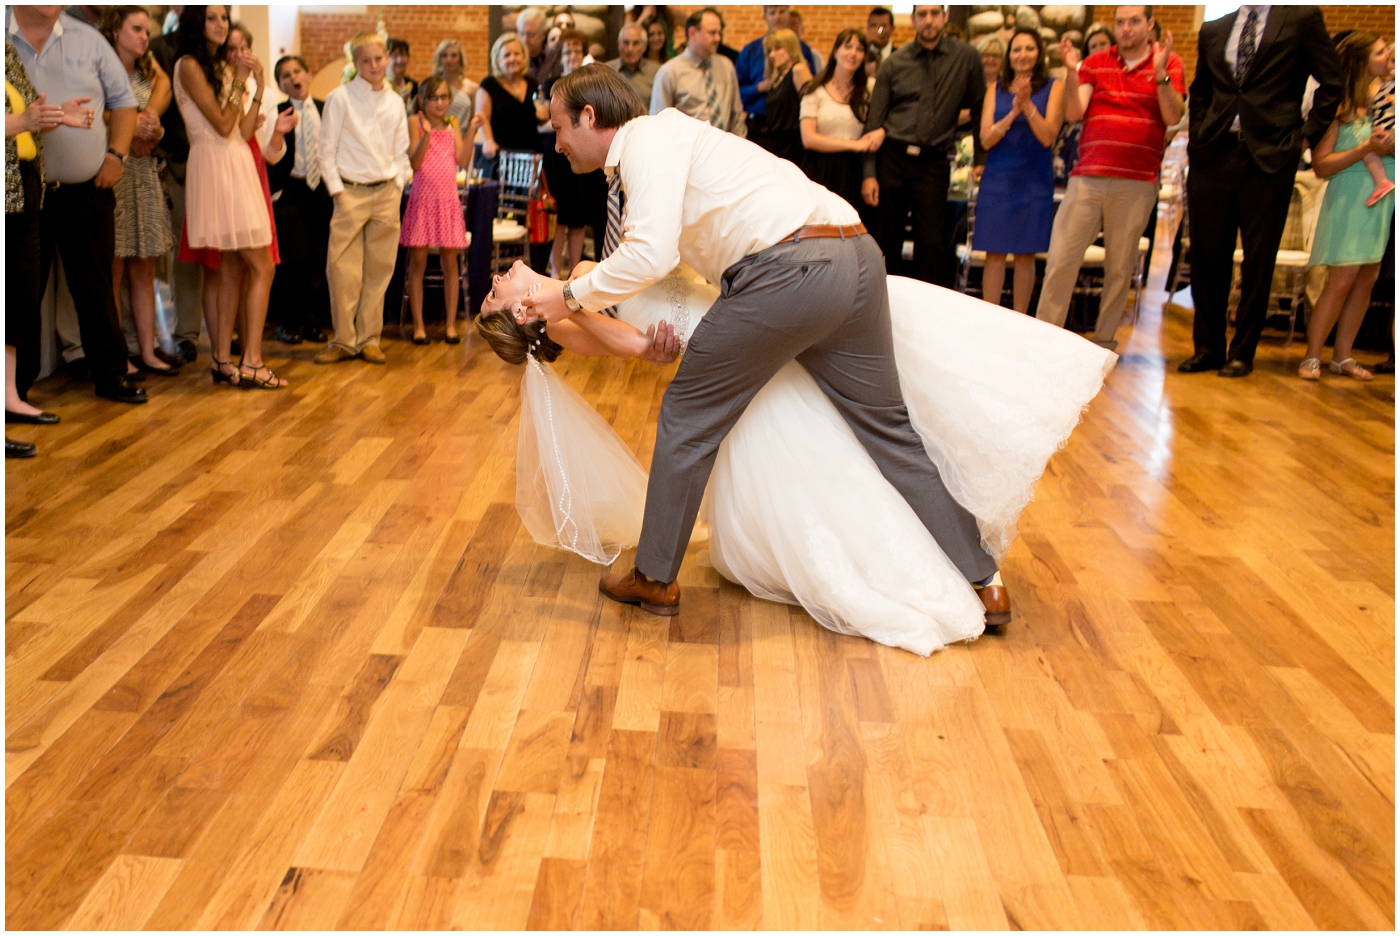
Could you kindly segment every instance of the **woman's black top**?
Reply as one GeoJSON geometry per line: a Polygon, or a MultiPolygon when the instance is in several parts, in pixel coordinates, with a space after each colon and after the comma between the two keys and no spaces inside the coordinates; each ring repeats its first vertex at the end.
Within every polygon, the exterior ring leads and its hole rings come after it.
{"type": "Polygon", "coordinates": [[[516,98],[493,76],[488,76],[481,83],[480,87],[487,92],[492,104],[491,131],[498,148],[508,150],[541,152],[541,143],[534,101],[538,86],[533,78],[526,77],[526,94],[523,101],[516,98]]]}

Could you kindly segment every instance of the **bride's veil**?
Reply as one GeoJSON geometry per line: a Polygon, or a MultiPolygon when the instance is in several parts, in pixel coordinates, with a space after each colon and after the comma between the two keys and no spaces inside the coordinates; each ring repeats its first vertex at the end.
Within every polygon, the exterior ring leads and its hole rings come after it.
{"type": "Polygon", "coordinates": [[[568,550],[598,564],[611,564],[624,548],[638,544],[645,503],[647,476],[635,455],[627,449],[607,421],[576,391],[548,365],[529,356],[522,381],[517,471],[516,507],[524,525],[539,544],[568,550]]]}

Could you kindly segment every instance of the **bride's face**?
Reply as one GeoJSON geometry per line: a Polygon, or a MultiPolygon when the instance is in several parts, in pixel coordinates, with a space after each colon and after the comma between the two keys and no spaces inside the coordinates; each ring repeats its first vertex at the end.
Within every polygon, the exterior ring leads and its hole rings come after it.
{"type": "Polygon", "coordinates": [[[517,260],[506,273],[495,275],[492,281],[492,288],[483,304],[484,312],[506,310],[519,320],[522,309],[521,301],[537,289],[545,278],[528,267],[521,260],[517,260]]]}

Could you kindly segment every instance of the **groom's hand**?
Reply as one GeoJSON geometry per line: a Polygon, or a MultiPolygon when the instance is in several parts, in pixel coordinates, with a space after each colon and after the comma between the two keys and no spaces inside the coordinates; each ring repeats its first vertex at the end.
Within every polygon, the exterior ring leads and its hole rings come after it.
{"type": "Polygon", "coordinates": [[[543,282],[535,292],[521,300],[521,307],[515,314],[517,322],[522,325],[533,319],[543,319],[549,322],[556,322],[568,318],[571,314],[564,302],[563,295],[564,282],[558,280],[548,279],[543,282]]]}
{"type": "Polygon", "coordinates": [[[680,350],[680,340],[673,327],[668,322],[661,322],[648,328],[646,333],[649,343],[647,350],[642,356],[646,360],[659,365],[669,364],[679,356],[680,350]]]}

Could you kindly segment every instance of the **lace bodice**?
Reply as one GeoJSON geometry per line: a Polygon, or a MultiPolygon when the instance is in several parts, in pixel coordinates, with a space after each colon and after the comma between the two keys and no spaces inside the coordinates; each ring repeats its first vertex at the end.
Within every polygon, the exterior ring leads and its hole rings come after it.
{"type": "MultiPolygon", "coordinates": [[[[200,110],[197,104],[192,100],[183,86],[180,76],[182,59],[177,61],[174,69],[173,86],[174,97],[185,125],[190,145],[247,145],[236,124],[227,137],[221,136],[200,110]]],[[[220,100],[225,97],[230,80],[226,71],[219,93],[220,100]]]]}
{"type": "Polygon", "coordinates": [[[619,304],[619,318],[644,332],[650,326],[662,321],[670,323],[685,344],[703,316],[720,293],[694,270],[685,264],[681,264],[664,278],[630,299],[619,304]]]}

